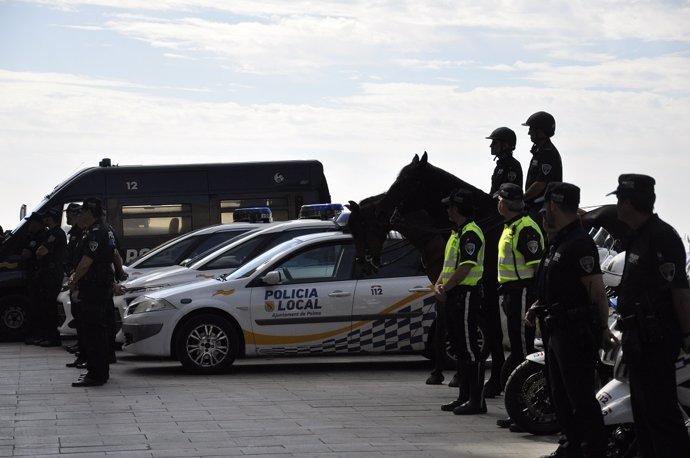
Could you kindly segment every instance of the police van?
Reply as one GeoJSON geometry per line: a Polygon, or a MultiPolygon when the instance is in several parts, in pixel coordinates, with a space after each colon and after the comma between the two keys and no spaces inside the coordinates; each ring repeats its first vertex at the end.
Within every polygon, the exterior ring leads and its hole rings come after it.
{"type": "MultiPolygon", "coordinates": [[[[70,202],[80,202],[89,197],[96,197],[102,200],[110,224],[114,227],[125,262],[130,262],[159,244],[195,229],[215,224],[234,222],[233,213],[241,207],[270,207],[274,221],[296,219],[303,204],[330,202],[330,195],[322,164],[315,160],[146,166],[114,166],[109,159],[103,159],[98,166],[81,170],[57,186],[36,206],[34,211],[44,211],[50,207],[65,208],[70,202]]],[[[27,233],[27,225],[23,220],[0,244],[0,339],[17,338],[23,336],[28,299],[25,279],[19,261],[19,254],[27,233]]]]}
{"type": "Polygon", "coordinates": [[[148,292],[131,303],[126,309],[122,329],[125,339],[124,350],[133,354],[177,358],[188,371],[196,373],[216,373],[230,366],[236,358],[287,355],[370,353],[428,353],[435,316],[434,299],[428,279],[422,269],[419,253],[405,240],[389,240],[386,245],[384,266],[373,276],[363,276],[358,272],[353,241],[350,234],[333,232],[302,235],[275,246],[227,275],[181,286],[148,292]]]}

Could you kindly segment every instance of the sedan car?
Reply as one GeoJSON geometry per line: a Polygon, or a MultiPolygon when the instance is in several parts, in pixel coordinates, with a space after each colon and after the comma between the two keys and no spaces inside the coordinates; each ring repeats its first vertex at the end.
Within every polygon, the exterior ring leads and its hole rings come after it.
{"type": "Polygon", "coordinates": [[[428,278],[423,274],[419,253],[404,240],[390,240],[385,244],[384,258],[389,260],[374,276],[363,277],[358,271],[355,261],[355,249],[351,235],[333,232],[303,235],[284,242],[258,256],[228,275],[150,293],[135,300],[126,310],[122,328],[125,338],[124,350],[137,355],[175,357],[189,371],[197,373],[215,373],[229,367],[236,358],[284,355],[409,352],[424,353],[430,341],[430,331],[435,317],[434,300],[428,278]]]}

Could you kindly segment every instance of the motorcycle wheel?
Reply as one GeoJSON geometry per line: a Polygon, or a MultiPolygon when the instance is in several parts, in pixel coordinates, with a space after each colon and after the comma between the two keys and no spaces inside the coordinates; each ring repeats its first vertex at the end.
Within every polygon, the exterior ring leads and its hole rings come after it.
{"type": "Polygon", "coordinates": [[[537,435],[547,435],[557,433],[560,429],[553,406],[551,402],[546,383],[545,366],[531,361],[526,360],[513,371],[506,384],[504,397],[506,410],[511,419],[519,426],[529,433],[537,435]]]}

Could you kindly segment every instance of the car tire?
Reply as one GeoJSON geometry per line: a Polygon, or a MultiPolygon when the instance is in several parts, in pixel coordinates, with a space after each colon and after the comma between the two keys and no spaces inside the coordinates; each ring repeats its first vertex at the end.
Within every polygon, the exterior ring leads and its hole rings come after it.
{"type": "Polygon", "coordinates": [[[20,340],[24,338],[27,330],[29,299],[26,295],[16,293],[4,296],[0,298],[0,340],[7,341],[20,340]]]}
{"type": "Polygon", "coordinates": [[[201,374],[211,374],[221,372],[231,366],[239,352],[239,339],[236,329],[228,319],[212,314],[204,314],[191,317],[182,324],[177,333],[175,345],[177,356],[184,369],[192,373],[201,374]]]}

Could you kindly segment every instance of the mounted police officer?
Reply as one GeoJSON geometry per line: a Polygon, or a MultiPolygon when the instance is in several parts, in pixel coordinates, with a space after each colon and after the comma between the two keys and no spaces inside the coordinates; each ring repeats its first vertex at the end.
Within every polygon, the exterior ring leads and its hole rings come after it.
{"type": "Polygon", "coordinates": [[[25,340],[26,345],[38,345],[44,338],[40,335],[41,329],[40,330],[41,290],[39,280],[39,265],[36,252],[45,237],[46,229],[43,220],[43,214],[38,212],[32,212],[26,219],[28,223],[28,231],[27,236],[22,248],[21,257],[22,262],[27,279],[27,283],[29,294],[29,304],[27,310],[27,330],[25,340]]]}
{"type": "Polygon", "coordinates": [[[43,223],[48,229],[36,251],[38,267],[37,276],[37,282],[40,298],[38,306],[38,322],[39,334],[42,339],[38,344],[43,347],[60,346],[61,342],[58,330],[57,297],[61,290],[64,274],[64,263],[66,256],[66,236],[60,225],[62,218],[62,210],[55,208],[49,208],[44,215],[43,223]]]}
{"type": "Polygon", "coordinates": [[[547,350],[547,367],[552,399],[558,420],[567,441],[561,444],[551,457],[604,457],[606,438],[602,414],[595,396],[595,366],[601,344],[609,345],[612,337],[607,325],[608,305],[599,265],[598,250],[594,242],[581,227],[577,213],[580,197],[580,188],[569,183],[553,182],[546,187],[544,198],[546,227],[555,234],[538,272],[538,305],[533,305],[525,318],[532,323],[538,306],[545,306],[547,314],[545,321],[550,335],[547,350]]]}
{"type": "Polygon", "coordinates": [[[685,271],[686,256],[683,244],[676,231],[653,212],[655,200],[654,180],[650,175],[624,174],[619,176],[617,189],[611,193],[617,195],[618,218],[634,229],[626,250],[626,258],[618,298],[619,328],[622,332],[623,354],[628,367],[631,399],[635,429],[641,457],[690,457],[690,440],[678,405],[675,364],[681,345],[688,351],[690,346],[690,290],[685,271]]]}
{"type": "Polygon", "coordinates": [[[555,134],[555,118],[550,114],[542,110],[531,115],[522,125],[529,127],[528,133],[533,145],[531,149],[532,158],[528,170],[525,183],[524,201],[529,208],[530,215],[536,222],[540,221],[539,211],[540,206],[533,201],[543,196],[549,182],[561,182],[563,173],[561,157],[558,151],[551,141],[551,137],[555,134]]]}
{"type": "Polygon", "coordinates": [[[459,394],[458,399],[442,406],[442,411],[450,411],[458,415],[486,413],[486,406],[483,395],[484,365],[480,350],[478,328],[481,317],[481,302],[482,298],[481,281],[483,272],[484,250],[485,243],[483,233],[477,224],[473,221],[474,211],[472,195],[470,191],[460,189],[454,191],[441,202],[447,206],[449,218],[456,226],[457,230],[452,231],[446,246],[443,269],[435,285],[435,299],[446,303],[448,335],[458,359],[458,368],[460,373],[459,394]]]}
{"type": "Polygon", "coordinates": [[[498,191],[501,184],[506,183],[513,183],[522,189],[523,177],[522,168],[519,162],[512,156],[516,146],[516,135],[514,131],[507,127],[498,127],[486,138],[492,140],[490,147],[491,154],[495,157],[496,163],[491,179],[491,188],[489,194],[493,195],[498,191]]]}
{"type": "Polygon", "coordinates": [[[79,381],[72,383],[72,387],[100,386],[107,382],[109,377],[109,347],[106,314],[112,313],[111,302],[114,278],[113,267],[115,244],[115,237],[112,231],[102,223],[103,210],[100,199],[89,198],[84,201],[81,210],[81,215],[87,228],[83,243],[81,259],[69,281],[70,291],[78,291],[73,295],[80,303],[83,337],[86,347],[87,374],[79,381]]]}
{"type": "MultiPolygon", "coordinates": [[[[503,183],[493,197],[498,199],[498,211],[505,219],[504,227],[498,244],[498,276],[500,303],[506,318],[511,351],[501,370],[501,387],[505,388],[506,381],[515,368],[530,354],[534,352],[535,329],[531,326],[527,326],[523,319],[529,306],[534,301],[536,294],[534,283],[535,271],[541,260],[544,247],[544,238],[540,229],[536,222],[524,212],[523,192],[520,186],[510,183],[503,183]]],[[[508,419],[498,419],[497,426],[508,427],[512,422],[508,419]]]]}

